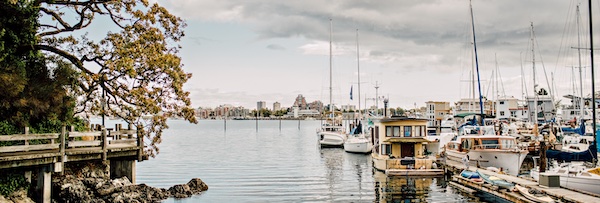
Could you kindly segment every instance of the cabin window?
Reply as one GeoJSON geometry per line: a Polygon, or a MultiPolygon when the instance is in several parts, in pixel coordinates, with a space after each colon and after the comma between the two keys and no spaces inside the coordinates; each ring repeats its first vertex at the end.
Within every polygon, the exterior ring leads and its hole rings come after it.
{"type": "Polygon", "coordinates": [[[494,149],[498,148],[499,141],[497,140],[480,140],[482,141],[482,145],[483,145],[485,149],[494,149]]]}
{"type": "Polygon", "coordinates": [[[404,126],[404,137],[411,137],[412,135],[412,126],[404,126]]]}
{"type": "Polygon", "coordinates": [[[392,131],[393,127],[391,126],[387,126],[386,129],[386,135],[387,137],[391,137],[392,135],[392,131]]]}
{"type": "Polygon", "coordinates": [[[394,126],[393,129],[393,137],[400,137],[400,127],[398,126],[394,126]]]}
{"type": "Polygon", "coordinates": [[[516,146],[515,142],[514,141],[514,140],[503,139],[502,141],[501,139],[502,148],[506,149],[515,148],[516,146]]]}
{"type": "Polygon", "coordinates": [[[422,137],[423,135],[423,133],[421,129],[422,129],[422,126],[415,126],[415,137],[422,137]]]}
{"type": "Polygon", "coordinates": [[[381,147],[381,154],[384,155],[391,155],[392,150],[391,149],[391,144],[382,144],[381,147]]]}
{"type": "Polygon", "coordinates": [[[469,150],[467,149],[471,149],[472,144],[472,140],[470,139],[466,139],[462,141],[462,149],[469,150]]]}
{"type": "Polygon", "coordinates": [[[505,114],[505,112],[504,111],[500,111],[500,116],[504,116],[505,114]]]}

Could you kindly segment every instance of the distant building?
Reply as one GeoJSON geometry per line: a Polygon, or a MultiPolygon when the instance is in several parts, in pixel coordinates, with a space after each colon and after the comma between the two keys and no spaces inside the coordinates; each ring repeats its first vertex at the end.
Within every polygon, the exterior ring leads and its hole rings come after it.
{"type": "Polygon", "coordinates": [[[306,100],[302,94],[299,94],[296,98],[293,106],[295,106],[299,107],[300,110],[308,109],[308,106],[306,100]]]}
{"type": "Polygon", "coordinates": [[[266,109],[266,102],[264,101],[258,101],[257,104],[257,110],[266,109]]]}
{"type": "Polygon", "coordinates": [[[282,110],[281,109],[281,104],[278,102],[274,102],[273,105],[273,109],[271,110],[276,111],[282,110]]]}
{"type": "MultiPolygon", "coordinates": [[[[464,98],[459,101],[455,103],[454,115],[457,115],[465,113],[474,113],[478,114],[481,112],[480,109],[480,103],[478,98],[474,99],[470,98],[464,98]]],[[[490,101],[485,98],[482,98],[483,106],[484,110],[483,113],[487,115],[493,115],[495,114],[494,107],[495,109],[494,102],[490,101]]]]}
{"type": "Polygon", "coordinates": [[[528,118],[527,110],[524,106],[519,104],[519,99],[512,97],[501,97],[497,99],[496,107],[497,105],[496,112],[496,118],[501,119],[507,119],[512,118],[520,120],[523,120],[528,118]]]}
{"type": "Polygon", "coordinates": [[[320,101],[314,101],[308,104],[308,109],[313,110],[317,110],[318,112],[322,112],[323,110],[323,103],[320,101]]]}
{"type": "Polygon", "coordinates": [[[426,103],[426,107],[425,116],[428,120],[427,126],[437,127],[441,126],[442,121],[446,115],[450,115],[451,113],[450,103],[449,102],[429,101],[427,102],[426,103]]]}
{"type": "Polygon", "coordinates": [[[529,110],[528,115],[528,120],[532,122],[536,120],[539,121],[548,121],[554,118],[556,113],[552,98],[548,95],[537,95],[537,97],[533,96],[529,96],[526,98],[527,102],[527,106],[529,110]],[[535,116],[536,109],[535,109],[537,106],[537,116],[535,116]],[[537,101],[537,105],[535,105],[535,101],[537,101]]]}
{"type": "Polygon", "coordinates": [[[354,105],[341,105],[341,110],[344,111],[348,111],[346,112],[351,111],[356,111],[356,106],[354,105]]]}

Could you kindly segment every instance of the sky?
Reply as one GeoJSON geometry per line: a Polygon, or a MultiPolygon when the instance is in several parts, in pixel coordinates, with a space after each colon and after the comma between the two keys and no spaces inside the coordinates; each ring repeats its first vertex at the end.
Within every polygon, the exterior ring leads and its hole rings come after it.
{"type": "MultiPolygon", "coordinates": [[[[184,88],[189,91],[193,107],[214,107],[225,104],[255,109],[258,101],[265,101],[270,108],[277,101],[284,107],[290,107],[297,95],[302,94],[308,102],[319,100],[329,104],[330,72],[331,67],[332,100],[335,105],[358,105],[358,79],[360,74],[361,107],[375,105],[375,96],[388,98],[390,107],[414,108],[424,106],[426,101],[445,101],[453,103],[463,98],[471,98],[474,73],[473,41],[469,0],[415,0],[393,1],[355,0],[314,0],[292,1],[268,0],[158,0],[159,4],[186,21],[185,36],[181,42],[181,55],[185,71],[193,75],[184,88]],[[330,68],[330,34],[333,54],[330,68]],[[354,94],[350,101],[350,88],[354,94]]],[[[534,77],[538,88],[549,89],[563,104],[571,102],[561,96],[579,91],[579,60],[577,47],[589,48],[588,3],[572,0],[473,0],[472,5],[477,51],[477,57],[482,95],[491,99],[501,96],[520,98],[532,94],[534,77]],[[581,5],[580,23],[578,27],[575,7],[581,5]],[[532,22],[534,33],[532,49],[532,22]]],[[[591,94],[590,50],[580,50],[584,95],[591,94]]],[[[597,14],[600,10],[599,0],[594,0],[592,7],[597,14]]],[[[594,14],[594,25],[600,25],[598,15],[594,14]]],[[[379,107],[384,105],[379,99],[379,107]]]]}

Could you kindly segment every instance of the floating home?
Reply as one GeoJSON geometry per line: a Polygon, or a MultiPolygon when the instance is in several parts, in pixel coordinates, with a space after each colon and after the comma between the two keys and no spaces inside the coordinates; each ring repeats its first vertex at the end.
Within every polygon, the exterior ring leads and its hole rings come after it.
{"type": "Polygon", "coordinates": [[[426,138],[427,119],[403,117],[392,117],[382,119],[376,123],[372,133],[373,137],[372,140],[375,150],[372,154],[373,160],[373,165],[376,169],[384,172],[388,175],[412,175],[416,176],[439,175],[443,175],[443,170],[437,167],[434,159],[427,158],[425,150],[428,142],[426,138]]]}

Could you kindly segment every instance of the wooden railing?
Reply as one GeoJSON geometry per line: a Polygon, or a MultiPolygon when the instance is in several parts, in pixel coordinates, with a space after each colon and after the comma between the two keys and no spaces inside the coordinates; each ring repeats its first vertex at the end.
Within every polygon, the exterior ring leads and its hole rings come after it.
{"type": "Polygon", "coordinates": [[[88,151],[93,152],[102,153],[102,159],[107,160],[107,151],[112,150],[126,149],[138,151],[138,160],[142,160],[144,148],[143,137],[138,135],[136,130],[132,130],[131,126],[127,129],[122,129],[118,123],[113,130],[104,128],[99,131],[79,132],[67,131],[64,126],[61,133],[29,134],[27,127],[24,134],[4,135],[0,135],[0,157],[23,155],[29,155],[59,152],[59,157],[64,157],[66,152],[88,151]]]}

